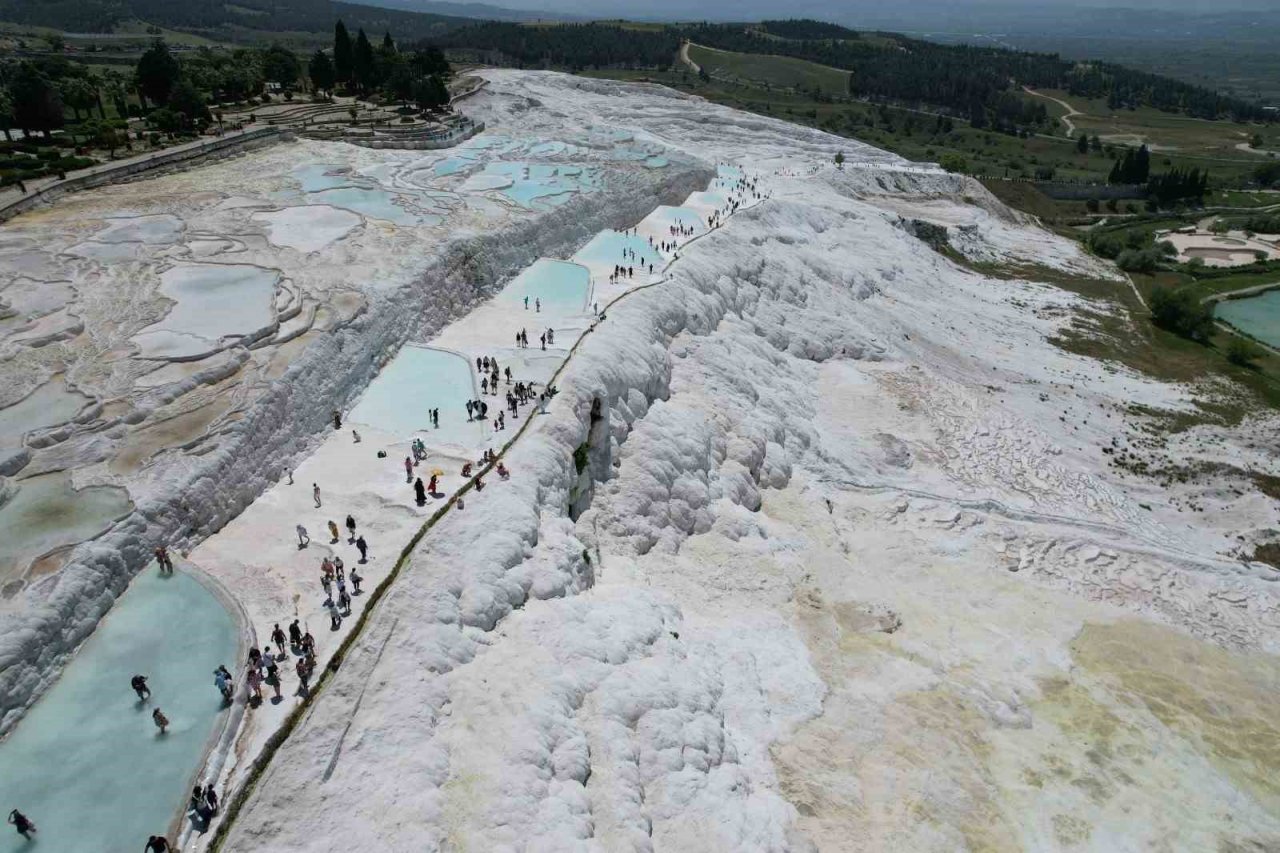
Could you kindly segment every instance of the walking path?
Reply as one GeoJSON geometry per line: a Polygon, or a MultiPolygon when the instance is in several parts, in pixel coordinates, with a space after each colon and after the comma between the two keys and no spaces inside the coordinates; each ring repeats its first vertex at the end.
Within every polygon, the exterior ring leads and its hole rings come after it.
{"type": "MultiPolygon", "coordinates": [[[[764,197],[742,189],[746,180],[735,167],[725,167],[706,192],[694,193],[681,208],[658,207],[629,233],[603,232],[563,266],[567,272],[585,267],[591,289],[574,304],[552,291],[523,303],[534,284],[522,273],[493,299],[451,324],[428,343],[432,351],[464,357],[468,372],[487,356],[497,360],[502,378],[497,395],[479,393],[480,376],[470,375],[471,392],[446,392],[440,376],[383,369],[345,419],[283,482],[268,490],[234,520],[191,552],[189,560],[232,590],[244,604],[263,646],[276,623],[286,630],[294,618],[315,637],[317,669],[311,688],[362,627],[363,618],[396,570],[400,558],[439,513],[475,487],[478,471],[486,488],[503,488],[499,476],[485,473],[484,453],[501,454],[515,436],[532,427],[537,402],[521,406],[517,416],[506,410],[506,429],[493,428],[508,391],[504,370],[512,369],[512,382],[530,382],[539,394],[553,381],[577,342],[600,323],[610,304],[634,291],[663,282],[681,247],[722,223],[733,212],[758,204],[764,197]],[[350,614],[332,629],[321,579],[321,560],[336,557],[363,576],[363,595],[354,597],[350,614]],[[390,423],[359,423],[378,407],[364,406],[366,397],[389,394],[420,416],[418,428],[405,431],[390,423]],[[369,545],[368,563],[362,563],[344,527],[349,513],[369,545]],[[437,491],[417,505],[412,480],[439,471],[437,491]],[[468,393],[490,405],[487,419],[470,422],[461,403],[468,393]],[[415,438],[426,446],[426,457],[412,466],[413,478],[406,476],[405,459],[415,438]],[[376,385],[402,373],[412,380],[392,389],[376,385]],[[426,411],[439,407],[441,427],[428,426],[426,411]],[[311,539],[301,547],[294,530],[301,523],[311,539]],[[524,328],[530,346],[515,347],[515,333],[524,328]],[[614,279],[615,265],[629,266],[631,275],[614,279]],[[329,520],[340,528],[336,540],[327,533],[329,520]],[[540,337],[551,329],[555,340],[543,347],[540,337]],[[320,506],[313,500],[313,484],[320,486],[320,506]],[[673,244],[668,252],[653,247],[664,241],[673,244]],[[681,233],[672,234],[673,223],[684,225],[681,233]]],[[[225,793],[243,788],[290,727],[307,696],[295,674],[292,653],[282,668],[282,697],[264,686],[265,701],[249,710],[227,767],[202,779],[225,793]]],[[[539,285],[545,287],[570,286],[568,276],[539,285]]],[[[245,702],[242,684],[236,702],[245,702]]]]}
{"type": "Polygon", "coordinates": [[[0,209],[27,197],[38,194],[42,191],[58,185],[68,180],[109,173],[151,161],[168,158],[175,154],[207,148],[215,144],[239,138],[261,129],[257,125],[234,131],[229,131],[218,137],[200,139],[167,147],[158,151],[151,151],[131,157],[117,159],[68,173],[66,179],[50,176],[26,181],[26,193],[22,192],[15,183],[0,189],[0,209]]]}
{"type": "Polygon", "coordinates": [[[700,72],[701,68],[697,63],[693,61],[689,55],[689,49],[690,43],[686,41],[681,44],[678,55],[681,62],[692,70],[696,74],[700,72]]]}
{"type": "Polygon", "coordinates": [[[1063,122],[1067,129],[1067,135],[1073,137],[1076,135],[1074,123],[1070,120],[1072,116],[1081,115],[1085,115],[1077,110],[1070,104],[1063,100],[1037,92],[1030,87],[1025,85],[1021,88],[1028,94],[1049,100],[1063,107],[1067,112],[1058,118],[1063,122]]]}

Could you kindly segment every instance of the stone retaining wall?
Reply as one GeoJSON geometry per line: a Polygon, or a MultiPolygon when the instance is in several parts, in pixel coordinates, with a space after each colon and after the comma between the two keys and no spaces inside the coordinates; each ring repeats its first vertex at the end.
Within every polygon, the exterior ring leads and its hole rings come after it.
{"type": "Polygon", "coordinates": [[[45,187],[29,195],[24,196],[0,208],[0,223],[30,210],[51,203],[68,194],[134,178],[156,170],[188,167],[273,143],[293,136],[277,127],[250,129],[234,136],[224,136],[198,145],[159,152],[145,159],[132,159],[89,170],[45,187]]]}

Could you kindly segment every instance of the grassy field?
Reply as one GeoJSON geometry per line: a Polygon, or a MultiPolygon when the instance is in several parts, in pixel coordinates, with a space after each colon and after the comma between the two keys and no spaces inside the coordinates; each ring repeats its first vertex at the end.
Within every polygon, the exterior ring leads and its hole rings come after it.
{"type": "Polygon", "coordinates": [[[691,44],[688,49],[689,57],[713,78],[745,83],[768,89],[815,91],[838,97],[848,95],[849,72],[795,58],[773,55],[735,53],[691,44]]]}
{"type": "Polygon", "coordinates": [[[1259,155],[1246,154],[1235,147],[1239,144],[1249,142],[1255,134],[1263,136],[1264,147],[1280,147],[1280,128],[1227,121],[1211,121],[1167,113],[1147,107],[1132,109],[1110,109],[1103,100],[1079,98],[1063,91],[1043,90],[1037,93],[1044,96],[1044,103],[1054,117],[1062,117],[1068,112],[1050,97],[1068,103],[1080,113],[1069,118],[1077,131],[1099,136],[1103,142],[1134,147],[1145,143],[1157,152],[1167,152],[1199,157],[1239,159],[1254,163],[1263,161],[1259,155]]]}

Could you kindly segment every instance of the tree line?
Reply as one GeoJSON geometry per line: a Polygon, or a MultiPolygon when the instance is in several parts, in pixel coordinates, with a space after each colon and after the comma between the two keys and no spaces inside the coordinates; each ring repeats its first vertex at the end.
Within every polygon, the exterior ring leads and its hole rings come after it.
{"type": "MultiPolygon", "coordinates": [[[[0,131],[11,141],[13,129],[46,137],[67,126],[70,111],[78,135],[112,151],[127,143],[128,117],[143,116],[158,131],[169,134],[199,132],[213,120],[208,103],[239,102],[262,95],[268,83],[278,84],[288,97],[304,84],[304,68],[295,53],[283,45],[222,51],[205,48],[185,53],[181,59],[159,38],[140,57],[132,75],[112,70],[100,72],[58,56],[0,63],[0,131]]],[[[450,65],[437,47],[425,46],[404,54],[387,32],[376,49],[361,28],[353,40],[341,20],[336,24],[333,55],[317,50],[305,68],[314,89],[327,92],[339,88],[366,96],[379,93],[390,99],[417,102],[424,110],[446,106],[450,98],[445,82],[450,73],[450,65]]]]}
{"type": "Polygon", "coordinates": [[[534,26],[488,21],[462,27],[430,41],[443,48],[470,51],[480,61],[490,64],[529,68],[563,68],[576,71],[609,68],[639,68],[668,69],[674,62],[681,38],[673,28],[639,29],[599,23],[534,26]]]}
{"type": "Polygon", "coordinates": [[[165,27],[197,32],[230,41],[242,41],[247,32],[268,33],[326,33],[336,18],[343,18],[353,29],[363,28],[370,32],[391,31],[407,43],[444,32],[468,22],[465,18],[384,8],[325,0],[237,0],[233,3],[203,0],[18,0],[0,0],[0,19],[28,25],[45,26],[76,33],[108,33],[121,23],[141,21],[165,27]]]}
{"type": "Polygon", "coordinates": [[[851,71],[850,90],[854,96],[946,107],[961,117],[989,110],[1000,93],[1012,91],[1018,86],[1063,89],[1074,95],[1108,99],[1125,106],[1146,106],[1208,119],[1273,120],[1274,116],[1257,104],[1221,95],[1202,87],[1108,63],[1082,63],[1047,54],[968,45],[943,45],[892,34],[879,34],[877,42],[846,39],[778,39],[756,29],[727,25],[701,24],[681,31],[693,41],[712,47],[746,53],[774,53],[817,62],[851,71]]]}
{"type": "Polygon", "coordinates": [[[353,40],[343,20],[335,24],[332,57],[324,51],[316,51],[309,61],[308,71],[314,87],[328,92],[338,86],[364,95],[381,90],[387,97],[402,101],[414,101],[424,109],[435,109],[448,104],[449,96],[445,82],[452,70],[441,49],[433,45],[424,45],[406,54],[400,51],[389,33],[385,33],[379,46],[375,48],[363,29],[359,29],[353,40]]]}

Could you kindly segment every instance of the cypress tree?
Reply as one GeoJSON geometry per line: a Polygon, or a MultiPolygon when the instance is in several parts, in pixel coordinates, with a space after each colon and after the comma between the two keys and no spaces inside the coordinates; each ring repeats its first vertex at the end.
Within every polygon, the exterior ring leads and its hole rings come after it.
{"type": "Polygon", "coordinates": [[[351,82],[353,78],[353,64],[352,43],[348,32],[343,22],[339,20],[335,27],[333,64],[336,81],[346,84],[351,82]]]}
{"type": "Polygon", "coordinates": [[[373,83],[375,59],[372,46],[363,30],[359,28],[352,55],[352,67],[354,82],[362,89],[370,87],[373,83]]]}

